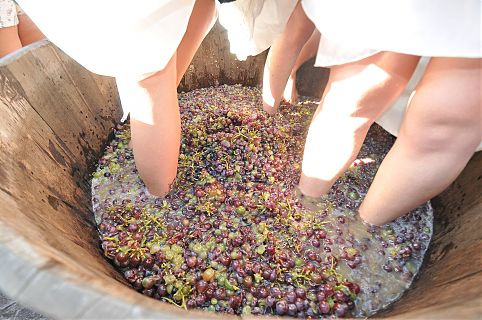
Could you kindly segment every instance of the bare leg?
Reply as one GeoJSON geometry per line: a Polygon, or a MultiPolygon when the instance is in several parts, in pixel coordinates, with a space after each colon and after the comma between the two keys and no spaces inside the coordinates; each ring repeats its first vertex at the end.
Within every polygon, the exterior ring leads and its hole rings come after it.
{"type": "Polygon", "coordinates": [[[18,33],[18,27],[16,26],[11,26],[13,27],[8,27],[0,28],[0,58],[22,47],[22,43],[20,41],[18,33]]]}
{"type": "Polygon", "coordinates": [[[332,68],[327,88],[311,123],[305,145],[300,184],[300,190],[305,196],[318,197],[328,192],[332,185],[354,160],[359,151],[370,126],[381,114],[402,92],[414,70],[420,57],[388,52],[383,52],[356,62],[332,68]]]}
{"type": "Polygon", "coordinates": [[[181,82],[182,78],[201,43],[214,24],[216,20],[215,4],[213,0],[197,0],[195,4],[185,33],[177,50],[177,86],[181,82]]]}
{"type": "Polygon", "coordinates": [[[395,144],[383,162],[360,209],[361,218],[370,223],[380,225],[388,222],[406,213],[440,193],[458,176],[473,154],[482,137],[481,100],[481,59],[432,58],[422,79],[411,101],[398,138],[395,144]]]}
{"type": "Polygon", "coordinates": [[[30,18],[25,14],[18,14],[19,23],[18,28],[18,32],[22,45],[25,46],[32,43],[40,40],[46,38],[44,34],[40,31],[30,18]]]}
{"type": "Polygon", "coordinates": [[[308,60],[316,55],[318,48],[321,35],[319,31],[315,30],[312,34],[310,38],[307,42],[303,47],[297,59],[296,60],[284,90],[283,97],[284,100],[291,103],[296,103],[298,95],[296,88],[296,74],[298,69],[308,60]]]}
{"type": "Polygon", "coordinates": [[[117,79],[120,95],[126,110],[130,110],[130,119],[132,134],[132,145],[137,168],[150,193],[161,196],[168,192],[171,184],[176,177],[180,143],[181,129],[180,116],[176,89],[201,42],[214,23],[215,7],[213,0],[197,0],[190,18],[186,32],[176,52],[164,70],[158,72],[140,81],[133,79],[117,79]]]}
{"type": "Polygon", "coordinates": [[[276,113],[285,87],[291,71],[300,52],[307,41],[312,34],[315,27],[313,23],[307,18],[299,1],[289,19],[285,28],[284,32],[280,34],[271,47],[264,67],[263,84],[263,100],[264,110],[271,114],[276,113]]]}
{"type": "Polygon", "coordinates": [[[136,165],[140,175],[147,187],[150,193],[160,196],[168,192],[170,186],[176,175],[180,144],[181,125],[176,88],[177,73],[176,68],[176,56],[175,54],[164,69],[140,81],[131,78],[127,79],[117,79],[121,100],[124,107],[130,110],[130,119],[132,134],[132,144],[136,165]]]}

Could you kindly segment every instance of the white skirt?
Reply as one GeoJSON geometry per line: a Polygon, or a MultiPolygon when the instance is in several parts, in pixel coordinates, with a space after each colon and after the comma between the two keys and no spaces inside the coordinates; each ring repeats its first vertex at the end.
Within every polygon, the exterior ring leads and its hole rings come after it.
{"type": "Polygon", "coordinates": [[[222,26],[226,28],[229,41],[231,53],[235,54],[239,60],[244,60],[249,56],[256,55],[269,48],[277,36],[284,31],[287,22],[298,0],[238,0],[228,3],[224,3],[219,6],[219,20],[222,26]]]}
{"type": "Polygon", "coordinates": [[[70,56],[86,68],[95,73],[108,76],[143,75],[162,70],[167,64],[175,52],[186,30],[195,0],[142,0],[137,2],[113,0],[93,0],[71,1],[49,0],[17,0],[22,8],[48,38],[70,56]]]}
{"type": "Polygon", "coordinates": [[[13,0],[0,0],[0,28],[3,28],[10,27],[18,25],[19,21],[18,16],[18,7],[13,0]]]}
{"type": "Polygon", "coordinates": [[[391,1],[381,0],[339,0],[333,1],[301,0],[305,13],[314,23],[322,35],[315,65],[320,66],[330,66],[359,60],[381,51],[389,51],[422,56],[461,57],[475,58],[481,56],[481,0],[395,0],[391,1]]]}

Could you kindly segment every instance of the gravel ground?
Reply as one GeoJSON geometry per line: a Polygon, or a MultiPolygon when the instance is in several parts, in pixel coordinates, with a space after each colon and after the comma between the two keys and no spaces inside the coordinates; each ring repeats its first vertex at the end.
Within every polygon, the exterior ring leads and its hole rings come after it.
{"type": "Polygon", "coordinates": [[[13,300],[7,297],[0,291],[0,320],[47,320],[48,318],[33,311],[29,309],[24,307],[13,300]]]}

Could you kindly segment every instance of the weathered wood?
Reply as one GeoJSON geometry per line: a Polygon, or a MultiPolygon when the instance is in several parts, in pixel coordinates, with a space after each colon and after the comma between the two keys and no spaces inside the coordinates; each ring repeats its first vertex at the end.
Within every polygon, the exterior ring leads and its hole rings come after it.
{"type": "Polygon", "coordinates": [[[222,84],[234,84],[241,83],[248,86],[259,86],[262,81],[262,67],[266,58],[266,52],[255,57],[250,57],[245,61],[239,61],[229,52],[229,43],[226,39],[226,30],[217,22],[210,33],[206,37],[201,46],[195,55],[192,62],[182,80],[179,87],[178,91],[188,91],[196,88],[214,86],[222,84]]]}
{"type": "MultiPolygon", "coordinates": [[[[102,256],[90,206],[90,173],[106,142],[111,128],[122,114],[114,80],[89,73],[45,40],[0,61],[0,156],[0,288],[18,301],[56,319],[72,318],[85,319],[102,318],[223,319],[236,318],[197,311],[188,312],[144,296],[129,288],[120,275],[102,256]]],[[[482,292],[481,252],[482,246],[481,226],[482,196],[482,154],[478,153],[471,161],[460,177],[440,196],[432,202],[436,213],[434,239],[424,268],[418,280],[406,295],[380,317],[411,318],[480,318],[482,314],[480,303],[482,292]]],[[[229,52],[221,30],[218,25],[204,43],[183,81],[181,90],[189,90],[197,87],[227,83],[241,83],[247,85],[259,85],[265,54],[252,58],[246,62],[235,61],[229,52]]],[[[327,76],[326,70],[317,70],[318,75],[307,65],[300,72],[301,82],[319,83],[320,88],[303,86],[300,91],[305,94],[320,93],[327,76]]]]}
{"type": "MultiPolygon", "coordinates": [[[[239,61],[230,52],[225,29],[217,22],[200,47],[179,86],[178,91],[188,91],[197,88],[215,86],[222,84],[242,84],[246,86],[261,86],[263,73],[263,69],[267,54],[266,51],[254,57],[248,57],[246,61],[239,61]]],[[[329,72],[326,68],[313,68],[314,60],[313,58],[304,65],[297,72],[298,86],[301,95],[321,97],[322,91],[326,84],[329,72]]]]}

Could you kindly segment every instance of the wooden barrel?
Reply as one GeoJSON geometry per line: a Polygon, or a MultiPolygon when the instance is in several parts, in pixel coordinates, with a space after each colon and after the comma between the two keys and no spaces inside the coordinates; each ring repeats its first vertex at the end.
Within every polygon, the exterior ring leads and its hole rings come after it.
{"type": "MultiPolygon", "coordinates": [[[[80,66],[48,41],[43,41],[32,45],[0,61],[0,290],[22,303],[52,318],[68,319],[144,319],[148,318],[173,319],[236,318],[199,311],[186,311],[144,296],[128,287],[122,277],[102,255],[91,208],[90,175],[108,139],[111,128],[122,116],[115,83],[112,78],[96,76],[80,66]]],[[[381,317],[417,318],[481,318],[482,277],[481,266],[482,239],[480,230],[482,219],[482,157],[480,153],[475,155],[459,178],[441,195],[433,200],[435,222],[433,242],[421,274],[411,290],[388,310],[380,314],[381,317]]],[[[181,90],[226,83],[230,84],[259,85],[265,53],[241,63],[230,54],[223,30],[217,25],[202,45],[180,86],[181,90]]],[[[326,71],[307,67],[303,72],[302,92],[312,94],[319,93],[327,77],[326,71]],[[314,82],[319,87],[310,87],[314,82]]]]}

